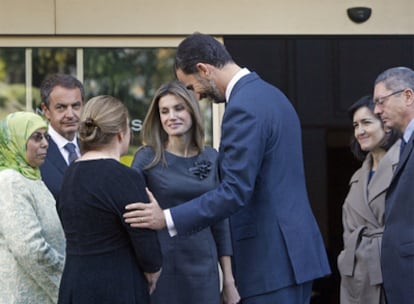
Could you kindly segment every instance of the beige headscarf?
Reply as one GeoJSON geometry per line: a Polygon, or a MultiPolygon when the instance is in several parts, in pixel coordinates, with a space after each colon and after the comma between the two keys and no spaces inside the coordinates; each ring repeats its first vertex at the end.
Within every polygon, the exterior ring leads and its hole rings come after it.
{"type": "Polygon", "coordinates": [[[47,129],[47,122],[40,116],[31,112],[15,112],[8,115],[2,120],[0,122],[0,171],[6,169],[13,169],[19,172],[26,177],[33,180],[40,179],[41,177],[39,168],[32,168],[27,161],[26,152],[26,145],[29,138],[35,131],[41,128],[47,129]]]}

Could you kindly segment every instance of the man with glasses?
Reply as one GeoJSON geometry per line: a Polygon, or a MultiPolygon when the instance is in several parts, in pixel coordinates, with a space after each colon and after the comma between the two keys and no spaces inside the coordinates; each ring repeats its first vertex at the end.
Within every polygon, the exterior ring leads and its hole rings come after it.
{"type": "Polygon", "coordinates": [[[414,135],[414,71],[406,67],[395,67],[385,71],[378,76],[375,82],[374,95],[375,113],[380,116],[386,127],[397,129],[403,134],[400,160],[388,190],[385,206],[385,225],[382,243],[381,265],[383,274],[383,281],[387,303],[391,304],[398,303],[413,303],[414,297],[414,153],[413,149],[414,135]]]}
{"type": "Polygon", "coordinates": [[[84,88],[81,82],[73,76],[65,74],[56,74],[47,78],[42,82],[40,90],[42,102],[41,106],[43,113],[49,121],[49,125],[48,132],[50,136],[49,145],[46,159],[44,163],[40,168],[43,180],[57,201],[59,195],[64,173],[69,164],[77,158],[80,154],[76,135],[78,127],[80,116],[84,103],[84,88]]]}

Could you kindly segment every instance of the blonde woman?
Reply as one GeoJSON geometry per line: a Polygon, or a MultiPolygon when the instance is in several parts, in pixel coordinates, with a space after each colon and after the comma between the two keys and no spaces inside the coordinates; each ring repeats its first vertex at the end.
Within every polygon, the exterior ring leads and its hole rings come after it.
{"type": "Polygon", "coordinates": [[[59,304],[75,303],[80,304],[102,304],[106,303],[143,304],[149,303],[149,293],[153,291],[160,272],[162,258],[156,233],[149,230],[131,228],[123,220],[122,216],[126,204],[139,200],[148,201],[143,178],[134,170],[119,163],[120,156],[127,152],[130,140],[128,112],[122,102],[111,96],[97,96],[88,101],[81,116],[79,131],[79,137],[82,156],[70,165],[66,172],[58,204],[58,210],[67,239],[67,257],[59,294],[59,304]]]}

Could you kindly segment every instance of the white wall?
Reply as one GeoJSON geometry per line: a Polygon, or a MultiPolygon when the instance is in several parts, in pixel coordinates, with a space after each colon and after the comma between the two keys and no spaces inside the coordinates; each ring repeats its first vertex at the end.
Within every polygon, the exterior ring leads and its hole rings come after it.
{"type": "Polygon", "coordinates": [[[166,0],[119,0],[113,1],[91,0],[0,0],[0,38],[8,38],[2,35],[147,35],[186,35],[195,31],[217,35],[232,34],[267,34],[272,35],[289,34],[414,34],[414,0],[248,0],[211,0],[207,1],[185,0],[174,1],[166,0]],[[372,16],[366,23],[357,24],[348,19],[346,9],[355,6],[367,6],[372,8],[372,16]]]}

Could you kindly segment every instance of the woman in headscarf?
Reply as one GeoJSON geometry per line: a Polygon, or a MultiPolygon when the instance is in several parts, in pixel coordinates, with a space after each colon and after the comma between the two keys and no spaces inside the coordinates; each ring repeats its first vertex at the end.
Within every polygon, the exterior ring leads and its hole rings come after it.
{"type": "Polygon", "coordinates": [[[57,302],[58,289],[64,264],[64,254],[65,240],[63,230],[56,211],[55,200],[41,179],[39,167],[44,163],[48,146],[47,136],[47,124],[40,116],[30,112],[16,112],[8,115],[0,123],[0,287],[0,304],[27,303],[37,303],[48,304],[57,302]]]}

